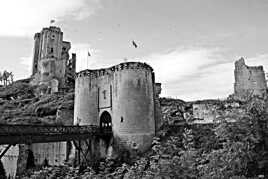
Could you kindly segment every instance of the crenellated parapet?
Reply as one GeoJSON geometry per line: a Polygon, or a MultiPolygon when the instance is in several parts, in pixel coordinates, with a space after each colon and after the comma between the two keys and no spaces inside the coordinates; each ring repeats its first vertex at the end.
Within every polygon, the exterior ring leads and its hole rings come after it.
{"type": "Polygon", "coordinates": [[[41,33],[47,31],[58,33],[63,33],[59,27],[53,26],[49,26],[51,27],[47,27],[43,28],[41,33]]]}
{"type": "Polygon", "coordinates": [[[101,76],[110,75],[114,73],[115,72],[123,71],[128,70],[145,70],[151,72],[153,72],[153,68],[149,65],[145,63],[135,62],[124,62],[126,63],[121,63],[117,65],[107,68],[99,69],[95,70],[91,70],[87,69],[76,73],[76,78],[81,77],[87,77],[85,76],[92,78],[97,78],[101,76]]]}

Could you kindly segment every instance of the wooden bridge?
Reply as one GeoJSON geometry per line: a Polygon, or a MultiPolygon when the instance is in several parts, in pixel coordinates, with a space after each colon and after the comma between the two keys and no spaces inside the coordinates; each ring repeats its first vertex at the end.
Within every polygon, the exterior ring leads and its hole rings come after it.
{"type": "Polygon", "coordinates": [[[104,136],[111,135],[112,131],[108,130],[101,129],[97,126],[89,125],[91,126],[69,126],[47,125],[0,125],[0,145],[9,144],[6,148],[0,155],[0,159],[8,150],[12,145],[20,144],[43,143],[53,142],[72,141],[78,141],[87,139],[93,136],[100,136],[100,137],[104,136]]]}

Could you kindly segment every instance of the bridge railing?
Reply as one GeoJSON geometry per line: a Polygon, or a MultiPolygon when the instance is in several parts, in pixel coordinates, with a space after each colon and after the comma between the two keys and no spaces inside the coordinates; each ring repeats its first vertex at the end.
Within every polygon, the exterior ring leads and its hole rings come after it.
{"type": "Polygon", "coordinates": [[[5,125],[0,125],[0,135],[4,135],[8,136],[15,135],[47,135],[45,134],[50,135],[56,134],[54,135],[63,134],[81,134],[96,133],[100,132],[98,126],[91,125],[89,126],[64,126],[40,125],[9,125],[3,124],[5,125]]]}

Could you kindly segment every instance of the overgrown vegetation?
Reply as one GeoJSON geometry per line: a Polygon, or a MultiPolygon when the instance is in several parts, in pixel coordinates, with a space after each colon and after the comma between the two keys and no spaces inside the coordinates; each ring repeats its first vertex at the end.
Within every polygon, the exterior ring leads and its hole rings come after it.
{"type": "Polygon", "coordinates": [[[29,82],[24,80],[25,81],[19,81],[15,82],[9,86],[0,88],[0,112],[1,114],[0,119],[0,123],[17,124],[53,124],[57,123],[56,118],[57,110],[63,108],[73,110],[74,100],[74,93],[71,88],[69,92],[63,93],[51,94],[47,94],[40,96],[39,93],[40,90],[39,87],[30,85],[29,82]]]}
{"type": "Polygon", "coordinates": [[[122,166],[114,168],[113,161],[102,162],[97,170],[89,167],[85,170],[64,166],[66,167],[47,168],[34,175],[36,178],[59,176],[66,178],[76,178],[80,179],[93,178],[107,178],[138,179],[142,178],[149,179],[157,178],[196,179],[229,179],[264,178],[268,176],[268,113],[268,106],[267,102],[257,98],[254,98],[240,107],[246,110],[245,116],[235,116],[235,122],[227,122],[223,116],[220,117],[219,123],[212,124],[179,125],[175,126],[165,125],[153,140],[152,149],[148,152],[138,157],[130,164],[124,163],[122,166]]]}

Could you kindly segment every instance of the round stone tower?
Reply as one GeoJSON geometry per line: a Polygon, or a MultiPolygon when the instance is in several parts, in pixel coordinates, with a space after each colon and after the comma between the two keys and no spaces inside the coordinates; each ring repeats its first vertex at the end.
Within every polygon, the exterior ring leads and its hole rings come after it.
{"type": "Polygon", "coordinates": [[[133,150],[143,152],[151,146],[152,140],[155,133],[155,127],[154,76],[153,69],[148,65],[144,63],[132,62],[127,62],[109,68],[96,70],[85,70],[78,73],[77,74],[75,85],[75,96],[74,123],[77,125],[97,125],[101,128],[111,129],[113,133],[113,137],[114,143],[118,144],[119,148],[123,148],[131,151],[133,150]]]}

